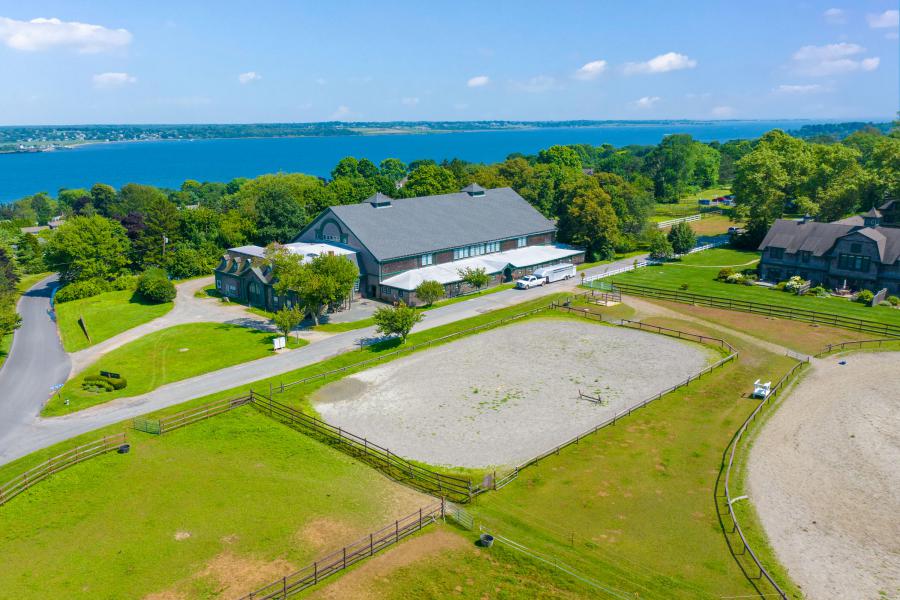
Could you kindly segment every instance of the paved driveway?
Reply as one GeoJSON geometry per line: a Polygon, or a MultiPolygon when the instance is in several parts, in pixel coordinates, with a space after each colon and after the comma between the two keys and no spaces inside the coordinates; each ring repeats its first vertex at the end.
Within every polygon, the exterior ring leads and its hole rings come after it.
{"type": "MultiPolygon", "coordinates": [[[[377,335],[374,326],[324,337],[300,349],[246,363],[166,385],[146,394],[116,400],[65,416],[50,418],[36,418],[33,410],[30,422],[18,424],[0,444],[0,465],[37,450],[98,428],[199,397],[291,371],[326,359],[353,349],[377,335]]],[[[581,280],[576,279],[529,290],[510,289],[427,311],[423,320],[413,331],[422,331],[558,292],[574,289],[581,280]]],[[[628,265],[643,258],[639,256],[589,269],[586,274],[598,273],[628,265]]],[[[200,320],[210,320],[205,312],[200,320]]]]}
{"type": "Polygon", "coordinates": [[[6,452],[14,442],[8,439],[10,434],[21,431],[35,421],[42,405],[51,396],[51,386],[62,383],[66,380],[70,367],[70,361],[59,340],[56,325],[51,313],[50,298],[52,290],[58,282],[55,275],[39,282],[19,298],[17,309],[22,317],[22,326],[15,334],[9,357],[0,371],[0,453],[6,452]]]}

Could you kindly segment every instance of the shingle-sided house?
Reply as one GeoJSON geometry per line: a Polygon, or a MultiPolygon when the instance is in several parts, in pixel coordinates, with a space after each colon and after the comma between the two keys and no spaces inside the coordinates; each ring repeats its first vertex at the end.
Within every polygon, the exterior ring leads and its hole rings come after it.
{"type": "Polygon", "coordinates": [[[761,278],[770,281],[780,281],[796,275],[831,288],[847,287],[853,290],[869,289],[875,292],[886,287],[889,294],[900,294],[900,202],[892,200],[862,216],[856,216],[831,223],[821,223],[806,219],[800,221],[779,219],[772,226],[759,248],[762,252],[760,267],[761,278]]]}
{"type": "MultiPolygon", "coordinates": [[[[265,248],[253,245],[249,245],[230,249],[223,256],[215,271],[216,290],[222,295],[233,300],[270,311],[276,311],[285,306],[289,308],[297,302],[295,294],[280,296],[274,292],[272,270],[265,256],[265,248]]],[[[282,246],[286,249],[303,257],[303,261],[307,262],[317,256],[326,254],[343,256],[357,264],[357,255],[354,250],[338,243],[293,243],[282,246]]],[[[358,295],[359,281],[356,287],[348,301],[358,295]]]]}
{"type": "Polygon", "coordinates": [[[360,293],[368,297],[417,304],[414,289],[424,280],[435,280],[444,285],[446,296],[451,297],[470,291],[458,272],[466,268],[483,268],[491,277],[491,285],[512,280],[543,266],[566,262],[581,263],[584,259],[584,251],[555,242],[556,226],[510,188],[485,189],[473,183],[457,193],[394,200],[380,193],[358,204],[333,206],[324,211],[297,235],[295,242],[339,244],[355,251],[361,273],[360,293]]]}

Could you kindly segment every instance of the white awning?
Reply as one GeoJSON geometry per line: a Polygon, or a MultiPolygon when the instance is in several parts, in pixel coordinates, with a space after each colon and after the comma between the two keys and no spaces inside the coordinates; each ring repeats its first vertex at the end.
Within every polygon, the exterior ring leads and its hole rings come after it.
{"type": "Polygon", "coordinates": [[[424,281],[431,280],[444,284],[454,283],[462,280],[459,270],[484,268],[486,274],[496,274],[502,272],[508,265],[514,269],[531,267],[583,254],[583,250],[579,250],[562,244],[550,245],[532,246],[434,265],[406,271],[383,280],[380,284],[402,290],[411,291],[424,281]]]}

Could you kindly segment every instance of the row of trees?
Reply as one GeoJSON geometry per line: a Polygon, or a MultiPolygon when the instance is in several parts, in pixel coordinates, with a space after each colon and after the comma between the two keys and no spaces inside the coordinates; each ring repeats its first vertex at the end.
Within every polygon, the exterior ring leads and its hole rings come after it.
{"type": "Polygon", "coordinates": [[[655,146],[554,146],[531,156],[515,154],[496,164],[472,164],[460,160],[403,162],[390,157],[379,164],[347,156],[334,167],[329,180],[298,173],[280,173],[222,183],[187,180],[175,191],[131,183],[116,189],[100,182],[89,189],[62,189],[55,199],[43,193],[0,207],[0,219],[8,219],[16,236],[6,242],[20,271],[40,272],[46,269],[59,270],[65,283],[89,280],[108,284],[126,274],[159,267],[175,278],[210,273],[225,248],[251,243],[265,246],[273,242],[285,243],[327,206],[358,202],[378,192],[397,198],[455,192],[473,181],[487,188],[509,186],[549,218],[558,222],[560,240],[587,248],[590,259],[600,259],[650,243],[656,236],[648,222],[656,203],[676,200],[687,192],[733,180],[739,218],[748,222],[747,244],[756,244],[773,220],[786,212],[810,213],[828,221],[878,204],[887,196],[900,194],[900,134],[896,128],[887,135],[876,129],[861,130],[836,143],[811,143],[774,130],[758,140],[703,144],[686,135],[671,135],[655,146]],[[43,233],[45,244],[31,234],[19,235],[15,226],[47,222],[59,214],[67,220],[57,231],[43,233]]]}

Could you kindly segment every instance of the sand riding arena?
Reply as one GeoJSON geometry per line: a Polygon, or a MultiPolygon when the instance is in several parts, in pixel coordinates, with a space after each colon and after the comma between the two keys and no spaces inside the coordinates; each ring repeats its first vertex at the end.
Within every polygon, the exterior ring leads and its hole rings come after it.
{"type": "Polygon", "coordinates": [[[348,376],[317,391],[312,403],[326,421],[387,447],[406,458],[437,465],[472,467],[509,466],[530,458],[586,430],[618,411],[630,407],[698,372],[720,356],[701,345],[651,333],[577,320],[539,319],[495,329],[348,376]],[[600,403],[581,397],[579,392],[601,399],[600,403]]]}

